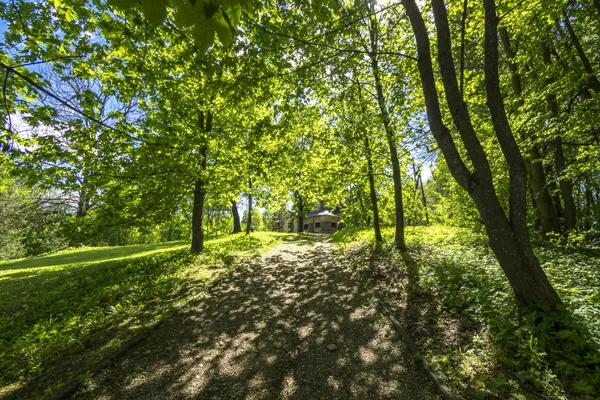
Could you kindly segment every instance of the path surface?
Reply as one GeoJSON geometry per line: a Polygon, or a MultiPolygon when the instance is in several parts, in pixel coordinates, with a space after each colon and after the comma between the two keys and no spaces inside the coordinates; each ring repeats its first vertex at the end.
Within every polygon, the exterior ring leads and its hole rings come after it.
{"type": "Polygon", "coordinates": [[[168,398],[223,399],[377,399],[381,398],[436,399],[432,388],[418,365],[414,365],[389,324],[381,321],[370,303],[367,293],[359,288],[348,267],[324,237],[311,242],[305,240],[286,242],[271,250],[261,258],[236,270],[229,281],[220,284],[211,289],[207,298],[189,310],[174,317],[124,356],[90,379],[76,395],[76,399],[164,399],[168,398]]]}

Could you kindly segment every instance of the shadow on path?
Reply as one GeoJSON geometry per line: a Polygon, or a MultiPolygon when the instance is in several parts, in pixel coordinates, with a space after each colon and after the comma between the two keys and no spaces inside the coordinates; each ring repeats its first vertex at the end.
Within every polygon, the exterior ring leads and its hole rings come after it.
{"type": "Polygon", "coordinates": [[[227,281],[212,289],[200,303],[179,314],[113,365],[89,379],[74,398],[137,399],[192,398],[199,399],[321,399],[377,399],[382,398],[427,399],[436,398],[433,389],[418,366],[414,365],[389,324],[381,321],[368,296],[356,285],[349,267],[324,238],[288,241],[272,250],[261,259],[242,265],[227,281]]]}

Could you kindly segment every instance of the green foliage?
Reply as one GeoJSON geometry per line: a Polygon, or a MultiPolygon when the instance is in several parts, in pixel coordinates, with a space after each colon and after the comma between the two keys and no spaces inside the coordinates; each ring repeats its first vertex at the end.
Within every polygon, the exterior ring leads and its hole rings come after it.
{"type": "Polygon", "coordinates": [[[244,234],[212,239],[207,242],[205,255],[193,256],[183,249],[186,245],[180,242],[122,247],[74,249],[44,257],[0,263],[0,375],[1,397],[13,393],[18,397],[30,397],[35,392],[38,396],[47,388],[45,395],[49,396],[62,385],[67,384],[121,343],[164,317],[168,311],[176,307],[235,264],[235,257],[253,254],[274,244],[286,236],[279,234],[244,234]],[[72,359],[83,359],[83,364],[73,369],[63,362],[72,359]]]}
{"type": "MultiPolygon", "coordinates": [[[[7,177],[0,182],[0,260],[36,255],[64,248],[68,245],[68,241],[61,233],[61,222],[65,220],[65,213],[63,207],[46,201],[47,193],[37,189],[31,189],[19,184],[14,180],[7,177]]],[[[0,174],[4,174],[5,170],[0,169],[0,174]]]]}
{"type": "MultiPolygon", "coordinates": [[[[188,0],[174,0],[173,2],[177,10],[175,21],[182,28],[194,27],[193,32],[196,45],[201,52],[205,52],[214,42],[215,33],[222,44],[227,47],[231,44],[234,31],[240,21],[242,12],[253,13],[253,1],[245,0],[198,0],[194,1],[188,0]]],[[[150,24],[156,27],[160,26],[168,16],[168,0],[141,0],[143,14],[150,24]]],[[[122,10],[132,9],[139,4],[139,0],[108,0],[110,4],[122,10]]]]}
{"type": "MultiPolygon", "coordinates": [[[[506,280],[489,248],[484,234],[477,234],[469,229],[435,226],[410,228],[407,236],[411,261],[418,267],[416,280],[398,280],[380,294],[393,303],[409,293],[420,293],[426,313],[433,313],[432,318],[421,320],[427,330],[426,336],[416,336],[421,347],[448,379],[456,391],[468,398],[486,398],[489,391],[502,398],[524,394],[531,395],[531,390],[544,393],[552,398],[587,398],[597,393],[600,383],[600,298],[600,254],[595,250],[574,250],[558,246],[537,247],[536,252],[546,273],[566,305],[567,310],[554,313],[538,310],[519,310],[506,280]],[[399,295],[397,285],[405,285],[399,295]]],[[[359,244],[363,250],[374,241],[373,232],[363,229],[345,229],[334,234],[333,241],[349,249],[359,244]]],[[[399,268],[403,277],[410,266],[389,247],[385,247],[375,264],[389,265],[392,270],[399,268]]],[[[369,271],[369,261],[360,259],[356,265],[362,276],[372,276],[377,271],[369,271]]],[[[383,231],[387,243],[391,241],[393,234],[391,228],[383,231]]],[[[418,325],[409,325],[410,332],[419,335],[418,325]]],[[[384,279],[392,279],[393,273],[387,272],[384,279]]]]}

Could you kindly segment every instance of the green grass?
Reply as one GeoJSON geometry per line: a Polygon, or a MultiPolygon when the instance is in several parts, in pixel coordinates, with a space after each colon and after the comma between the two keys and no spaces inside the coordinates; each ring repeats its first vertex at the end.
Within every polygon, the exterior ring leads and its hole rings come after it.
{"type": "Polygon", "coordinates": [[[600,341],[600,258],[597,252],[583,250],[577,251],[553,245],[536,246],[535,251],[550,280],[565,303],[568,313],[549,314],[535,310],[519,310],[510,287],[487,243],[486,236],[464,229],[435,226],[431,227],[408,227],[407,232],[409,262],[392,249],[393,228],[384,229],[383,234],[386,243],[379,252],[372,247],[374,236],[371,229],[348,229],[334,234],[333,241],[347,248],[349,256],[354,258],[357,271],[374,286],[380,280],[394,281],[382,293],[397,309],[422,349],[447,379],[454,390],[466,398],[478,399],[497,398],[537,398],[532,392],[542,392],[552,399],[593,399],[600,391],[600,356],[598,352],[600,341]],[[351,252],[353,246],[362,246],[362,252],[351,252]]]}
{"type": "Polygon", "coordinates": [[[238,257],[249,256],[265,249],[290,236],[285,234],[267,233],[254,233],[250,235],[231,235],[207,240],[204,254],[199,256],[189,255],[187,243],[177,242],[117,247],[83,248],[67,250],[46,256],[0,263],[0,398],[38,398],[49,397],[59,389],[83,374],[93,365],[124,342],[166,316],[207,284],[234,266],[238,257]]]}

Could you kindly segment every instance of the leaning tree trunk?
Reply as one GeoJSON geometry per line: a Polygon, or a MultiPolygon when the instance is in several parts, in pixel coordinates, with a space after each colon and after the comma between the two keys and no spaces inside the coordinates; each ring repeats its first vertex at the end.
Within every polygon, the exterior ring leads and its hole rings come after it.
{"type": "Polygon", "coordinates": [[[570,19],[566,11],[564,13],[565,19],[565,23],[567,30],[575,48],[586,73],[588,74],[588,84],[596,94],[600,94],[600,81],[596,75],[593,67],[582,46],[580,41],[575,32],[571,24],[570,19]]]}
{"type": "Polygon", "coordinates": [[[372,206],[374,225],[375,239],[376,243],[382,243],[383,241],[381,233],[379,217],[377,194],[376,192],[374,178],[370,144],[368,137],[365,132],[364,143],[365,147],[367,162],[367,169],[371,200],[372,206]]]}
{"type": "Polygon", "coordinates": [[[415,33],[418,56],[418,66],[427,110],[427,114],[432,133],[447,162],[451,174],[473,199],[479,212],[489,238],[490,245],[514,292],[519,306],[537,305],[555,309],[561,302],[532,251],[526,223],[526,204],[527,174],[521,154],[508,124],[499,88],[498,73],[497,18],[493,0],[484,0],[486,20],[485,29],[485,68],[488,103],[496,135],[505,159],[509,165],[510,191],[510,217],[506,216],[494,188],[491,170],[487,156],[476,134],[458,84],[451,49],[450,33],[444,0],[431,0],[437,29],[438,59],[444,87],[451,114],[473,168],[472,173],[461,158],[450,131],[443,122],[433,70],[428,32],[415,0],[401,0],[415,33]]]}
{"type": "Polygon", "coordinates": [[[231,200],[231,207],[233,219],[233,234],[238,233],[242,231],[241,229],[241,225],[239,213],[237,206],[237,204],[235,200],[231,200]]]}
{"type": "Polygon", "coordinates": [[[394,132],[391,125],[389,115],[386,104],[381,81],[378,61],[377,57],[378,47],[378,29],[377,22],[375,17],[371,17],[369,31],[371,48],[369,54],[371,61],[372,72],[375,82],[378,106],[380,110],[380,114],[384,127],[389,148],[392,167],[392,177],[394,185],[395,219],[395,244],[398,249],[402,250],[406,250],[405,239],[405,230],[403,201],[402,194],[402,183],[400,166],[394,132]]]}
{"type": "MultiPolygon", "coordinates": [[[[205,176],[207,164],[206,156],[207,154],[207,144],[202,144],[199,149],[200,165],[200,172],[201,176],[195,181],[192,214],[192,235],[191,252],[196,254],[203,252],[204,241],[203,218],[204,204],[206,193],[206,187],[205,176]]],[[[207,143],[209,135],[212,129],[212,121],[213,117],[211,111],[207,112],[206,121],[204,121],[204,111],[199,113],[198,123],[203,135],[202,139],[204,143],[207,143]]]]}
{"type": "Polygon", "coordinates": [[[250,234],[252,229],[251,230],[252,218],[252,204],[253,200],[252,195],[252,180],[248,179],[249,188],[248,197],[248,204],[249,202],[248,209],[247,223],[246,230],[246,234],[250,234]]]}

